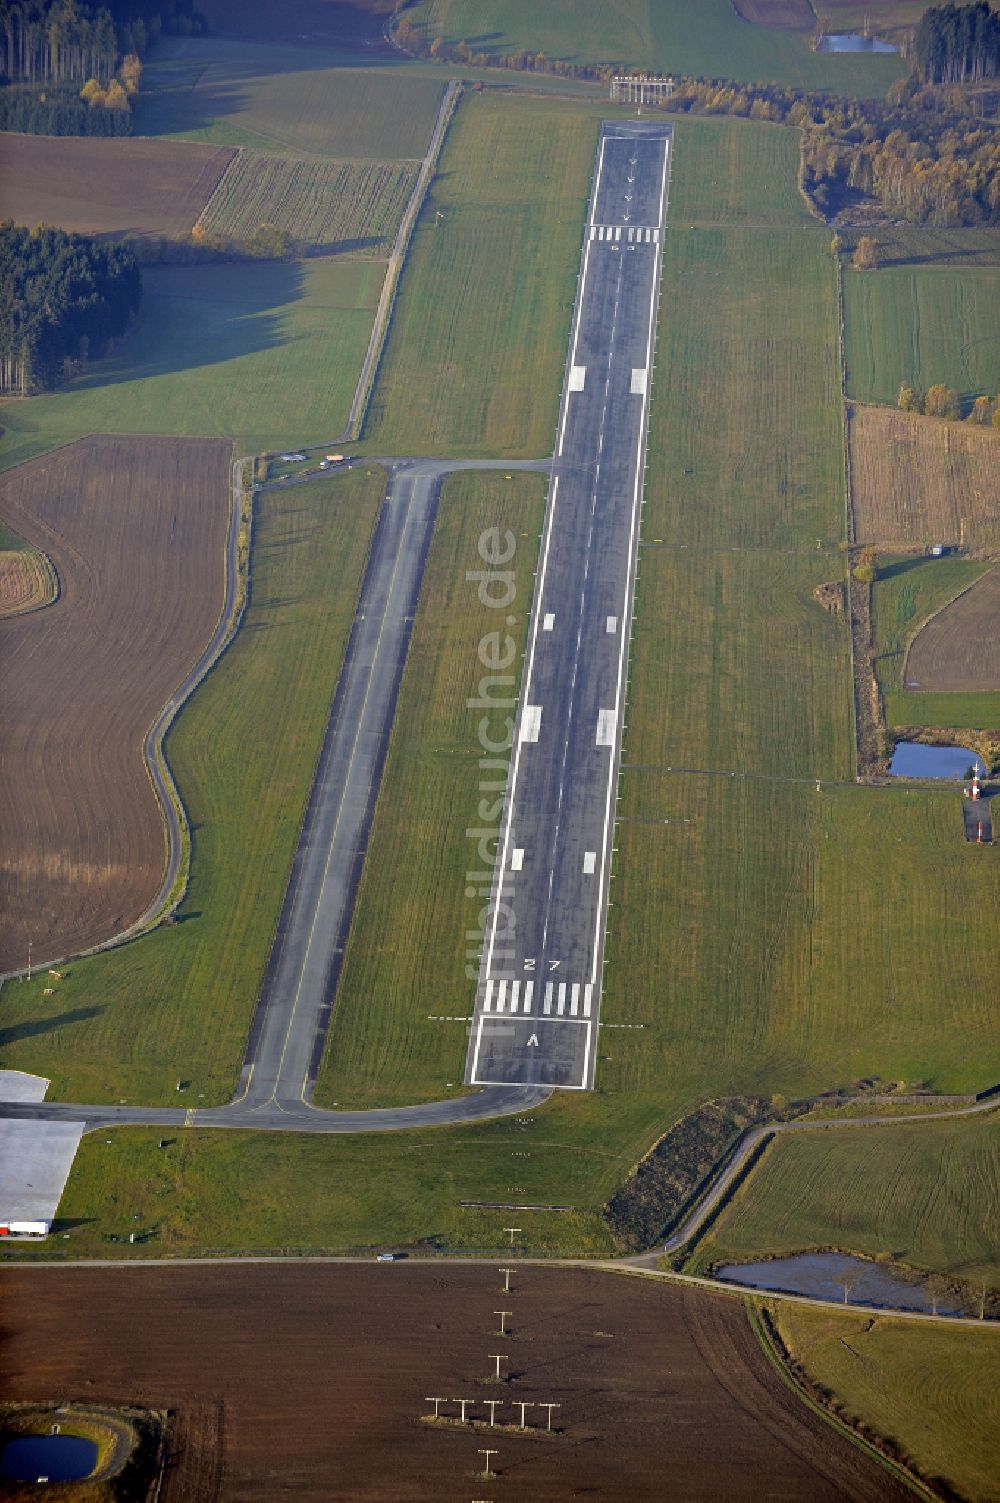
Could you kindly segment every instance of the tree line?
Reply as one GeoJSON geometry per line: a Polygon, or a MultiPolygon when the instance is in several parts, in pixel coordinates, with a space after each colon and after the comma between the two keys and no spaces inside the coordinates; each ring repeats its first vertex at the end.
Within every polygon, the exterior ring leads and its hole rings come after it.
{"type": "Polygon", "coordinates": [[[104,352],[110,340],[123,333],[137,310],[141,299],[141,275],[135,256],[122,245],[100,244],[89,238],[42,226],[32,231],[8,221],[0,223],[0,391],[26,395],[53,387],[92,357],[104,352]]]}
{"type": "Polygon", "coordinates": [[[1000,17],[985,0],[963,6],[952,4],[931,8],[924,12],[914,33],[912,53],[922,81],[933,84],[977,82],[1000,75],[1000,17]]]}
{"type": "Polygon", "coordinates": [[[203,17],[195,10],[193,0],[106,0],[97,6],[86,0],[0,0],[0,82],[5,84],[50,85],[82,85],[91,78],[106,86],[111,81],[118,56],[130,53],[141,55],[161,32],[200,33],[207,28],[203,17]]]}

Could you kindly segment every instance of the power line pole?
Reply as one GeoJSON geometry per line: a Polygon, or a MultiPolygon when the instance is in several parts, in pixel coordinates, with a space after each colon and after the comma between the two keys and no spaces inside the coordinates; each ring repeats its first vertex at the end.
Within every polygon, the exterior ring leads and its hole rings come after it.
{"type": "Polygon", "coordinates": [[[28,955],[27,964],[27,979],[30,984],[32,977],[32,958],[31,954],[32,950],[32,941],[29,939],[27,946],[28,955]]]}
{"type": "Polygon", "coordinates": [[[505,1275],[505,1283],[503,1292],[506,1294],[511,1292],[510,1285],[510,1276],[515,1270],[511,1268],[502,1267],[497,1270],[505,1275]]]}
{"type": "Polygon", "coordinates": [[[500,1401],[495,1399],[487,1399],[483,1401],[490,1409],[490,1425],[495,1427],[495,1411],[496,1407],[502,1407],[504,1401],[500,1401]]]}
{"type": "Polygon", "coordinates": [[[451,1401],[461,1405],[461,1411],[460,1422],[464,1424],[466,1421],[466,1409],[468,1405],[475,1401],[464,1398],[456,1398],[451,1401]]]}
{"type": "Polygon", "coordinates": [[[514,1236],[520,1233],[522,1229],[515,1227],[509,1227],[504,1229],[508,1234],[510,1238],[510,1244],[513,1248],[514,1242],[514,1236]]]}
{"type": "Polygon", "coordinates": [[[512,1315],[512,1311],[501,1310],[492,1312],[496,1315],[500,1317],[500,1328],[499,1333],[503,1338],[508,1334],[505,1328],[505,1320],[512,1315]]]}
{"type": "Polygon", "coordinates": [[[478,1454],[482,1454],[486,1457],[485,1468],[482,1475],[487,1478],[496,1475],[490,1471],[490,1458],[498,1454],[497,1449],[484,1449],[480,1448],[478,1454]]]}
{"type": "Polygon", "coordinates": [[[446,1398],[434,1396],[429,1396],[424,1401],[434,1403],[434,1418],[439,1419],[439,1407],[442,1402],[447,1402],[446,1398]]]}
{"type": "Polygon", "coordinates": [[[515,1407],[521,1407],[521,1418],[520,1427],[522,1430],[526,1428],[525,1416],[525,1412],[528,1407],[535,1407],[534,1402],[520,1401],[514,1401],[515,1407]]]}
{"type": "Polygon", "coordinates": [[[488,1354],[495,1359],[496,1364],[495,1381],[501,1381],[500,1365],[502,1361],[509,1359],[503,1354],[488,1354]]]}
{"type": "Polygon", "coordinates": [[[536,1406],[546,1408],[548,1412],[547,1419],[547,1431],[551,1432],[552,1426],[552,1410],[561,1407],[561,1404],[555,1403],[540,1403],[536,1406]]]}

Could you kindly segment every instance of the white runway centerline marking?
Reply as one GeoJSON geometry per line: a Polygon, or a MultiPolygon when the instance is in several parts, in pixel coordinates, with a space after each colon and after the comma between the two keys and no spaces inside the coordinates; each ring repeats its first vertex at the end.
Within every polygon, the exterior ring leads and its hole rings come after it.
{"type": "Polygon", "coordinates": [[[596,736],[596,742],[597,746],[613,747],[615,743],[616,710],[603,709],[599,712],[596,736]]]}
{"type": "Polygon", "coordinates": [[[517,872],[521,871],[523,863],[524,852],[524,848],[515,848],[512,853],[511,857],[510,866],[511,871],[517,872]]]}
{"type": "Polygon", "coordinates": [[[539,737],[542,711],[542,706],[525,705],[521,724],[520,737],[521,742],[537,742],[539,737]]]}
{"type": "Polygon", "coordinates": [[[554,613],[549,612],[544,615],[543,624],[543,630],[547,632],[552,631],[555,618],[554,613]]]}
{"type": "Polygon", "coordinates": [[[584,853],[583,868],[584,875],[591,875],[594,873],[596,864],[596,852],[592,851],[588,851],[584,853]]]}

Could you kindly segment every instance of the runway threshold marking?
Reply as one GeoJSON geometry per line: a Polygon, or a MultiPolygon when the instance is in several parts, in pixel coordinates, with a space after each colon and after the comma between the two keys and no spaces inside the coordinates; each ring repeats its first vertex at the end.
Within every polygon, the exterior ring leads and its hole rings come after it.
{"type": "Polygon", "coordinates": [[[525,705],[520,730],[520,742],[537,742],[539,738],[542,710],[542,706],[525,705]]]}
{"type": "Polygon", "coordinates": [[[596,737],[597,746],[613,747],[615,743],[616,710],[601,709],[599,712],[596,737]]]}

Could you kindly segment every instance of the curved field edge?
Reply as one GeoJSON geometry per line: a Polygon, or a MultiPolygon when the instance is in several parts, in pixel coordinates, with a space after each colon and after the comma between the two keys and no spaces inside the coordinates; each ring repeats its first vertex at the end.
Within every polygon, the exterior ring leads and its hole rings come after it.
{"type": "Polygon", "coordinates": [[[218,665],[187,703],[170,732],[166,748],[192,827],[190,880],[173,925],[159,926],[133,942],[71,964],[51,997],[44,996],[43,978],[5,988],[5,1027],[0,1034],[5,1065],[51,1077],[50,1098],[178,1104],[177,1081],[187,1082],[185,1104],[204,1106],[226,1102],[232,1093],[287,880],[385,483],[382,471],[371,467],[328,481],[259,495],[250,562],[248,599],[241,627],[218,665]]]}
{"type": "Polygon", "coordinates": [[[927,687],[933,691],[996,692],[1000,687],[1000,669],[997,662],[996,624],[1000,599],[1000,570],[994,567],[955,596],[920,625],[908,641],[904,661],[904,683],[911,682],[911,674],[920,674],[920,682],[927,681],[928,668],[935,678],[927,687]],[[962,640],[955,642],[956,631],[962,640]]]}
{"type": "Polygon", "coordinates": [[[974,1296],[985,1286],[1000,1287],[1000,1263],[992,1231],[1000,1206],[1000,1113],[852,1126],[849,1121],[838,1121],[835,1129],[778,1133],[772,1138],[689,1253],[684,1269],[697,1274],[723,1263],[775,1258],[806,1250],[833,1249],[896,1262],[923,1276],[936,1275],[955,1280],[974,1296]]]}
{"type": "Polygon", "coordinates": [[[889,1316],[809,1309],[785,1300],[770,1307],[770,1319],[798,1381],[804,1383],[824,1407],[832,1408],[843,1422],[890,1450],[896,1459],[929,1483],[938,1497],[944,1482],[948,1496],[958,1496],[970,1503],[994,1503],[998,1434],[1000,1430],[1000,1340],[994,1327],[977,1330],[949,1328],[946,1323],[904,1323],[889,1316]]]}

